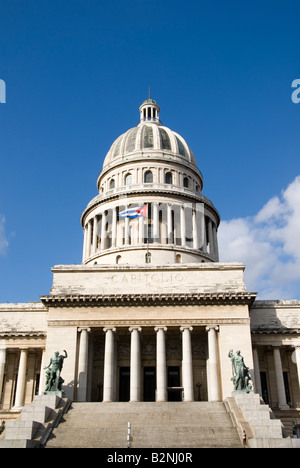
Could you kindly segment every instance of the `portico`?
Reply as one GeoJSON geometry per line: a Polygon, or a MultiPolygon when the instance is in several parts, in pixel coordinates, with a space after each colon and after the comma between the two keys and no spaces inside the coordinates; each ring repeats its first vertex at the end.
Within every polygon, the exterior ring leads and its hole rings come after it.
{"type": "Polygon", "coordinates": [[[75,385],[71,397],[83,401],[159,401],[177,400],[182,401],[219,401],[232,392],[231,375],[231,366],[227,356],[230,348],[236,346],[242,348],[248,364],[253,368],[250,331],[249,308],[256,295],[245,291],[243,280],[243,264],[213,264],[204,263],[190,265],[189,270],[183,265],[171,265],[159,268],[150,265],[136,269],[129,266],[58,266],[53,269],[53,286],[50,295],[40,297],[48,312],[48,335],[46,355],[51,354],[55,345],[50,341],[57,340],[58,330],[69,343],[68,355],[75,355],[75,362],[66,360],[64,364],[64,376],[75,385]],[[215,282],[219,284],[220,292],[213,291],[215,282]],[[212,285],[209,292],[209,277],[212,285]],[[72,290],[72,296],[65,293],[72,290]]]}

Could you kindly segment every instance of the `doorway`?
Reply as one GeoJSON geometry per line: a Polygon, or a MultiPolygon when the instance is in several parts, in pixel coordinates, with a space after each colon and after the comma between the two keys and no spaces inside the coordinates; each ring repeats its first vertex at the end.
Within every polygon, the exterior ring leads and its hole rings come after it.
{"type": "Polygon", "coordinates": [[[154,402],[156,398],[156,368],[154,367],[144,367],[144,384],[143,397],[143,401],[148,402],[154,402]]]}
{"type": "Polygon", "coordinates": [[[180,385],[180,367],[178,366],[169,366],[168,369],[168,401],[182,401],[182,389],[180,385]]]}
{"type": "Polygon", "coordinates": [[[119,401],[122,402],[128,402],[130,399],[130,367],[120,367],[119,384],[119,401]]]}

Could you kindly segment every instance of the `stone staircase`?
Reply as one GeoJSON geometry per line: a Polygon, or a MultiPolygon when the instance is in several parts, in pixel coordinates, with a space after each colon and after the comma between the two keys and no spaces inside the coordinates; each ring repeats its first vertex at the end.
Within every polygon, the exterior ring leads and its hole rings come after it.
{"type": "Polygon", "coordinates": [[[229,415],[241,438],[245,439],[246,447],[253,448],[300,448],[300,439],[294,439],[289,436],[283,425],[281,420],[277,418],[271,410],[268,405],[264,404],[259,394],[240,392],[233,392],[231,397],[228,397],[224,402],[229,415]]]}
{"type": "Polygon", "coordinates": [[[293,437],[293,422],[298,426],[300,426],[300,410],[295,409],[291,409],[289,410],[273,410],[274,415],[275,414],[276,418],[280,419],[284,427],[285,432],[289,437],[293,437]]]}
{"type": "Polygon", "coordinates": [[[54,429],[47,442],[45,448],[127,448],[128,421],[131,425],[130,448],[239,448],[241,444],[238,434],[222,402],[203,402],[127,403],[78,403],[74,402],[67,413],[63,417],[58,427],[54,429]]]}
{"type": "Polygon", "coordinates": [[[5,429],[0,438],[0,448],[34,448],[43,447],[48,436],[59,423],[64,414],[68,411],[71,401],[62,397],[61,391],[54,394],[45,394],[35,397],[31,405],[22,407],[19,417],[15,420],[11,420],[7,421],[5,429]]]}

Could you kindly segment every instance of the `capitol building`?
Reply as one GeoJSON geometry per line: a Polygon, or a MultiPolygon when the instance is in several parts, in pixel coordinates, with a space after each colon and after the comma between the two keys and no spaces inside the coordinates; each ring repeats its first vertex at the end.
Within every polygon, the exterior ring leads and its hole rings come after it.
{"type": "MultiPolygon", "coordinates": [[[[205,406],[207,412],[222,406],[243,443],[243,436],[254,439],[275,439],[292,440],[300,435],[300,301],[256,300],[257,292],[248,291],[244,281],[244,264],[236,262],[226,263],[219,262],[218,235],[220,215],[213,203],[203,192],[204,181],[191,148],[183,137],[162,124],[159,104],[149,97],[139,108],[139,123],[118,137],[110,147],[97,180],[97,194],[87,205],[81,216],[83,235],[82,264],[57,265],[52,268],[53,282],[49,295],[40,296],[40,302],[0,304],[0,419],[11,428],[44,393],[46,382],[45,368],[56,351],[67,351],[61,374],[63,396],[75,408],[64,415],[66,420],[80,408],[86,412],[117,411],[119,415],[137,407],[147,420],[147,408],[188,408],[190,404],[194,413],[205,406]],[[251,377],[251,391],[238,395],[245,403],[233,398],[233,370],[229,350],[240,351],[251,377]],[[276,436],[259,434],[247,417],[254,399],[281,427],[276,436]],[[243,405],[250,404],[240,418],[243,405]]],[[[176,423],[171,418],[169,427],[176,423]]]]}

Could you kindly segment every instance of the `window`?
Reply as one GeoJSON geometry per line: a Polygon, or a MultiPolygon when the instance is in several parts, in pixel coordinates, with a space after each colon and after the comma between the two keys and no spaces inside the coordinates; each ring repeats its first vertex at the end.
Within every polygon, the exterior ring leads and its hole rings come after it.
{"type": "Polygon", "coordinates": [[[152,183],[153,181],[153,175],[151,171],[149,170],[145,172],[144,177],[144,183],[152,183]]]}
{"type": "Polygon", "coordinates": [[[183,182],[183,186],[186,188],[190,187],[189,186],[189,181],[188,177],[184,177],[183,182]]]}
{"type": "Polygon", "coordinates": [[[127,174],[126,175],[124,180],[125,184],[126,185],[131,185],[132,183],[132,175],[133,174],[129,173],[127,174]]]}
{"type": "Polygon", "coordinates": [[[176,263],[182,263],[182,258],[180,254],[176,254],[176,263]]]}
{"type": "Polygon", "coordinates": [[[165,182],[166,184],[170,184],[174,183],[172,181],[172,174],[171,172],[167,172],[165,175],[165,182]]]}
{"type": "Polygon", "coordinates": [[[121,255],[117,255],[116,258],[116,263],[117,265],[121,263],[121,255]]]}
{"type": "Polygon", "coordinates": [[[113,179],[111,179],[109,185],[109,189],[114,189],[115,187],[115,180],[113,179]]]}
{"type": "Polygon", "coordinates": [[[149,264],[150,262],[151,264],[151,254],[152,253],[148,252],[145,254],[145,263],[149,264]]]}

